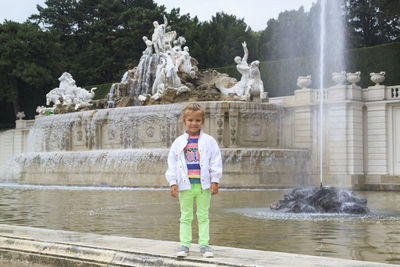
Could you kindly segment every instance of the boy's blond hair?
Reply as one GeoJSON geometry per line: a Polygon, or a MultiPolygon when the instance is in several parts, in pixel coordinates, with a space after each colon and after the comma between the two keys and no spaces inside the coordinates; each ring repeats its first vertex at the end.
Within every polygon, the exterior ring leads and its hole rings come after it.
{"type": "Polygon", "coordinates": [[[201,112],[201,114],[203,118],[203,124],[205,120],[205,113],[203,108],[200,104],[196,103],[189,103],[183,108],[181,113],[180,120],[181,123],[184,123],[185,118],[191,113],[193,112],[197,112],[197,111],[201,112]]]}

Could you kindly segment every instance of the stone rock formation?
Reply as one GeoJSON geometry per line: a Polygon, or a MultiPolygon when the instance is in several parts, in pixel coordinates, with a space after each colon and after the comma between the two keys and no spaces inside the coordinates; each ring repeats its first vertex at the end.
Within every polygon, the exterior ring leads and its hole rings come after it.
{"type": "Polygon", "coordinates": [[[290,193],[285,195],[283,200],[281,200],[276,204],[271,204],[271,209],[279,211],[297,213],[335,213],[358,214],[365,214],[369,213],[369,209],[367,207],[367,199],[358,197],[352,193],[335,187],[302,187],[293,189],[290,193]]]}

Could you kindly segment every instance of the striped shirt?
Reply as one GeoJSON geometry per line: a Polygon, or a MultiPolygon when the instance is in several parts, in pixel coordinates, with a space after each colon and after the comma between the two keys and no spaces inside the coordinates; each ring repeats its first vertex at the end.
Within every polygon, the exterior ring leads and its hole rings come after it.
{"type": "Polygon", "coordinates": [[[187,145],[184,149],[184,152],[187,166],[188,170],[188,176],[191,183],[196,183],[200,184],[200,155],[198,149],[198,140],[199,136],[189,136],[187,145]]]}

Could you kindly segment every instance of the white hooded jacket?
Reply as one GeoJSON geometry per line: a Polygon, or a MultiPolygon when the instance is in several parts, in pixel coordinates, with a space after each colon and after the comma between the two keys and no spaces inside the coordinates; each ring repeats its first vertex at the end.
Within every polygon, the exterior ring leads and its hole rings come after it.
{"type": "MultiPolygon", "coordinates": [[[[201,130],[198,141],[198,149],[200,156],[200,178],[202,189],[209,189],[212,182],[219,183],[220,179],[222,176],[222,164],[221,153],[215,139],[201,130]]],[[[186,132],[176,139],[171,146],[168,157],[168,168],[165,175],[170,186],[177,185],[179,191],[187,190],[191,190],[191,184],[188,177],[188,171],[184,154],[184,149],[188,142],[189,135],[186,132]]]]}

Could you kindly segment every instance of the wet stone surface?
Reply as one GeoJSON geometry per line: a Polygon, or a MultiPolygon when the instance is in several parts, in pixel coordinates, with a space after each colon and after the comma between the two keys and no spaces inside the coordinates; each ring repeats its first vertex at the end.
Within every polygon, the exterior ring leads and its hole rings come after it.
{"type": "Polygon", "coordinates": [[[296,213],[335,213],[358,214],[366,214],[370,212],[367,206],[367,199],[365,198],[358,197],[352,192],[346,191],[339,188],[331,187],[300,187],[294,189],[288,194],[284,195],[284,199],[275,204],[271,204],[271,209],[276,211],[296,213]]]}

